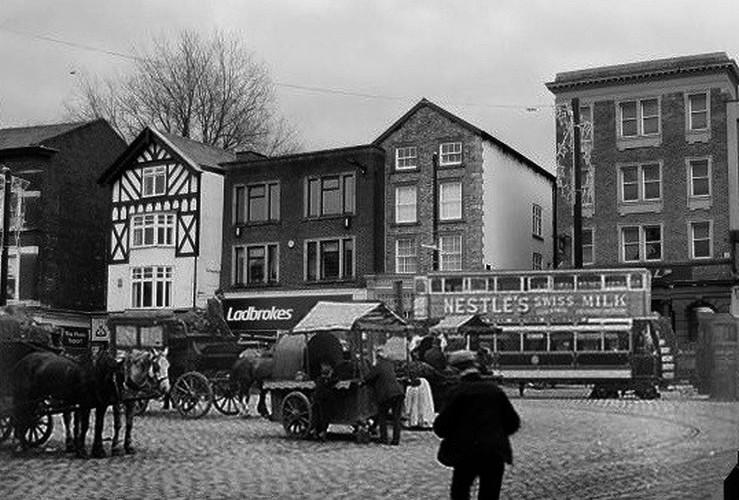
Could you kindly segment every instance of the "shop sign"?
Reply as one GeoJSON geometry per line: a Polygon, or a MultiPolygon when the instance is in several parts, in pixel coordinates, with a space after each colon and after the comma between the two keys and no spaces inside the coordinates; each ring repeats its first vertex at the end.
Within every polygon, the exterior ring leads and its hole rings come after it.
{"type": "Polygon", "coordinates": [[[309,296],[267,297],[239,298],[228,298],[223,300],[223,308],[226,322],[232,331],[255,330],[290,330],[304,317],[318,301],[352,302],[352,294],[347,295],[309,296]]]}
{"type": "Polygon", "coordinates": [[[62,345],[66,348],[70,348],[79,349],[88,347],[90,332],[87,328],[81,327],[61,327],[62,331],[62,345]]]}
{"type": "Polygon", "coordinates": [[[91,318],[91,326],[90,330],[92,335],[92,342],[106,342],[110,341],[110,331],[107,322],[107,316],[103,316],[95,317],[95,316],[91,318]]]}

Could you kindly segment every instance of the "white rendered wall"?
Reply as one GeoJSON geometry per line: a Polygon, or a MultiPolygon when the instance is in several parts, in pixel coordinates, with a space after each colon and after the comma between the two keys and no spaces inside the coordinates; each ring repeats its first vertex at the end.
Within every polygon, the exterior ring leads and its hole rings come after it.
{"type": "Polygon", "coordinates": [[[533,252],[541,253],[544,269],[553,262],[553,184],[547,179],[511,156],[502,152],[496,145],[483,141],[483,257],[485,265],[492,265],[493,269],[531,269],[533,252]],[[535,202],[542,207],[542,240],[532,237],[532,207],[535,202]]]}
{"type": "Polygon", "coordinates": [[[204,307],[208,298],[212,297],[215,291],[220,285],[220,276],[222,252],[223,203],[223,176],[203,171],[201,178],[200,190],[200,221],[199,256],[197,261],[196,306],[204,307]]]}

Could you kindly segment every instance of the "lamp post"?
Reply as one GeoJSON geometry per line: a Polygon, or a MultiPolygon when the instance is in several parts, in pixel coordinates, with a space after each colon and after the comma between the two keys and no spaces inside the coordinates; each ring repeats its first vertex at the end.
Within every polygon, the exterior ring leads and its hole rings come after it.
{"type": "Polygon", "coordinates": [[[0,306],[7,306],[8,267],[9,249],[10,236],[9,238],[10,220],[11,186],[12,182],[11,171],[7,166],[3,165],[0,169],[3,179],[4,190],[3,195],[2,239],[2,254],[0,260],[0,306]]]}

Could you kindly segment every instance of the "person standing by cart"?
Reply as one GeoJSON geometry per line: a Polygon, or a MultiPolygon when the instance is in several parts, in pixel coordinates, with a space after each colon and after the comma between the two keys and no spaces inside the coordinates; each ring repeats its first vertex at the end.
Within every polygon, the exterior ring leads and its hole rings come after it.
{"type": "Polygon", "coordinates": [[[393,433],[391,445],[398,445],[400,440],[402,411],[404,396],[402,388],[396,377],[393,362],[385,358],[382,346],[376,346],[374,364],[366,376],[362,379],[361,384],[371,386],[373,390],[378,409],[378,424],[380,435],[380,442],[388,445],[387,418],[388,411],[392,413],[393,425],[393,433]]]}

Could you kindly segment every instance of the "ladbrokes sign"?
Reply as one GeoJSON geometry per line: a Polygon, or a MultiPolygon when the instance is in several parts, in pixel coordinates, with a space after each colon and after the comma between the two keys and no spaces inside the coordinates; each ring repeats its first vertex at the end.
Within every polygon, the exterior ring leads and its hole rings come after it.
{"type": "Polygon", "coordinates": [[[299,322],[318,301],[329,301],[348,302],[352,300],[352,295],[332,295],[330,296],[303,296],[281,297],[261,297],[238,299],[224,299],[223,306],[226,321],[232,331],[269,330],[290,330],[299,322]]]}

